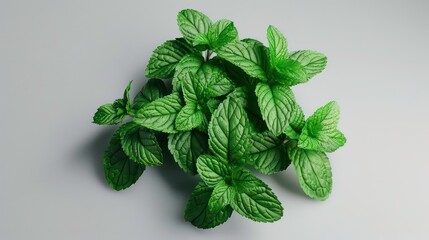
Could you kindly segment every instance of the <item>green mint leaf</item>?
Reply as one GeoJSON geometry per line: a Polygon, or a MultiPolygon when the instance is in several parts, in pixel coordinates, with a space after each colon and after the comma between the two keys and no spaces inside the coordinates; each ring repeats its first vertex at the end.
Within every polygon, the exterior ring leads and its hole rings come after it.
{"type": "Polygon", "coordinates": [[[302,50],[300,51],[292,52],[289,57],[289,58],[298,62],[304,67],[308,79],[323,71],[326,66],[327,62],[327,57],[323,54],[315,51],[307,50],[302,50]]]}
{"type": "Polygon", "coordinates": [[[206,104],[210,112],[210,113],[214,113],[214,112],[218,107],[221,102],[217,99],[209,99],[206,104]]]}
{"type": "Polygon", "coordinates": [[[244,42],[233,42],[222,47],[216,50],[217,55],[221,58],[239,67],[250,76],[263,80],[267,80],[267,77],[263,67],[264,65],[264,53],[259,46],[253,46],[248,44],[244,42]]]}
{"type": "Polygon", "coordinates": [[[197,160],[197,165],[196,163],[198,173],[203,181],[210,187],[213,187],[225,178],[231,175],[231,171],[229,166],[227,160],[217,157],[209,155],[201,155],[197,160]]]}
{"type": "Polygon", "coordinates": [[[323,200],[327,199],[332,189],[332,175],[330,163],[328,158],[325,153],[317,151],[302,149],[298,147],[296,141],[291,141],[288,145],[288,152],[290,159],[291,159],[298,177],[301,187],[306,194],[310,197],[319,200],[323,200]]]}
{"type": "Polygon", "coordinates": [[[142,108],[147,104],[159,98],[161,98],[167,94],[167,90],[165,85],[163,81],[159,79],[149,79],[148,81],[138,94],[136,96],[133,101],[133,107],[136,111],[142,108]]]}
{"type": "Polygon", "coordinates": [[[185,78],[183,80],[183,86],[182,86],[184,98],[186,103],[198,103],[198,100],[202,98],[204,90],[204,82],[202,82],[200,78],[195,74],[191,72],[189,72],[185,78]]]}
{"type": "Polygon", "coordinates": [[[286,39],[285,38],[281,32],[276,28],[275,27],[270,25],[267,30],[267,37],[269,45],[270,58],[271,66],[275,66],[278,60],[286,58],[288,48],[286,39]]]}
{"type": "Polygon", "coordinates": [[[228,160],[232,162],[239,162],[243,161],[243,156],[248,143],[248,131],[246,114],[243,108],[232,98],[228,98],[220,104],[218,108],[213,114],[208,128],[209,138],[209,146],[214,155],[222,159],[228,160]]]}
{"type": "Polygon", "coordinates": [[[201,50],[207,50],[209,46],[208,46],[210,42],[208,38],[208,35],[203,33],[196,36],[195,37],[192,43],[193,46],[200,46],[202,47],[201,50]]]}
{"type": "Polygon", "coordinates": [[[181,89],[182,83],[187,76],[190,73],[196,74],[197,72],[204,63],[204,59],[201,55],[193,54],[188,54],[177,64],[174,76],[172,81],[173,89],[173,90],[177,91],[181,89]]]}
{"type": "Polygon", "coordinates": [[[133,81],[130,81],[127,86],[124,92],[124,96],[123,99],[125,106],[125,107],[127,111],[128,112],[132,107],[130,96],[130,93],[129,92],[131,88],[132,84],[133,81]]]}
{"type": "Polygon", "coordinates": [[[142,164],[148,166],[158,166],[162,165],[163,161],[162,151],[158,143],[154,133],[140,126],[133,122],[129,122],[120,127],[119,131],[120,135],[122,148],[125,153],[130,159],[139,164],[142,164]]]}
{"type": "Polygon", "coordinates": [[[199,100],[204,100],[203,102],[206,102],[205,99],[208,99],[216,97],[225,95],[232,91],[234,87],[233,83],[227,78],[221,68],[211,63],[204,63],[200,68],[197,73],[197,80],[200,84],[199,85],[201,94],[199,96],[199,100]]]}
{"type": "Polygon", "coordinates": [[[228,96],[235,99],[245,110],[248,116],[251,132],[262,132],[268,129],[262,117],[261,112],[258,105],[258,101],[254,91],[246,87],[238,87],[228,96]]]}
{"type": "Polygon", "coordinates": [[[272,174],[286,169],[290,164],[290,160],[287,155],[287,152],[285,146],[284,139],[279,137],[274,136],[271,132],[267,131],[268,132],[259,133],[251,137],[252,141],[251,146],[248,151],[253,165],[255,169],[264,174],[272,174]]]}
{"type": "Polygon", "coordinates": [[[206,229],[215,227],[227,221],[231,215],[233,211],[231,207],[227,206],[219,211],[210,211],[208,205],[210,199],[213,191],[213,189],[207,186],[204,182],[200,182],[195,188],[191,195],[186,207],[185,212],[185,220],[192,223],[195,227],[206,229]]]}
{"type": "Polygon", "coordinates": [[[230,186],[224,181],[220,181],[214,188],[208,203],[208,205],[210,212],[217,212],[224,208],[231,203],[235,196],[235,188],[231,186],[230,186]]]}
{"type": "Polygon", "coordinates": [[[160,98],[148,104],[143,108],[137,112],[134,118],[134,122],[140,125],[150,129],[167,133],[174,133],[178,130],[175,129],[175,120],[178,114],[182,108],[182,101],[180,98],[179,93],[175,92],[162,98],[160,98]]]}
{"type": "Polygon", "coordinates": [[[126,116],[126,111],[122,105],[123,102],[122,99],[118,100],[113,104],[106,104],[99,107],[93,118],[93,123],[95,123],[101,125],[112,125],[117,124],[122,122],[126,116]]]}
{"type": "Polygon", "coordinates": [[[203,123],[205,117],[198,104],[191,102],[185,105],[179,112],[175,121],[175,126],[178,131],[188,131],[193,129],[199,126],[203,123]]]}
{"type": "Polygon", "coordinates": [[[235,181],[236,187],[236,193],[234,198],[231,203],[231,207],[241,215],[252,220],[260,222],[273,222],[279,220],[283,215],[283,208],[277,197],[267,185],[260,180],[255,180],[256,177],[248,177],[252,174],[246,170],[247,174],[243,174],[239,182],[235,181]]]}
{"type": "Polygon", "coordinates": [[[314,114],[308,118],[302,130],[302,132],[299,138],[298,146],[305,149],[312,150],[327,152],[333,152],[346,143],[346,138],[337,128],[339,120],[339,116],[340,112],[338,104],[333,100],[324,106],[316,110],[314,114]]]}
{"type": "Polygon", "coordinates": [[[197,36],[201,34],[207,34],[212,23],[208,17],[202,13],[195,10],[190,9],[186,9],[179,12],[177,17],[177,21],[179,29],[183,36],[188,42],[192,44],[197,36]]]}
{"type": "Polygon", "coordinates": [[[264,188],[268,187],[264,182],[255,176],[252,172],[247,169],[238,167],[236,167],[232,169],[232,182],[234,187],[237,191],[242,192],[248,189],[260,188],[264,188]]]}
{"type": "Polygon", "coordinates": [[[207,134],[194,129],[193,131],[180,132],[173,134],[169,134],[168,139],[168,148],[181,169],[185,172],[193,175],[197,174],[197,170],[196,166],[197,158],[202,155],[208,153],[208,136],[207,134]]]}
{"type": "Polygon", "coordinates": [[[229,43],[233,41],[238,41],[238,33],[236,27],[235,27],[233,22],[229,20],[221,19],[223,20],[219,20],[213,24],[210,28],[208,33],[208,37],[210,49],[216,49],[229,43]]]}
{"type": "Polygon", "coordinates": [[[267,125],[268,129],[276,136],[279,136],[285,130],[289,123],[292,115],[293,110],[295,106],[295,99],[293,94],[290,88],[279,85],[271,86],[265,83],[259,83],[256,87],[255,93],[258,99],[259,108],[261,109],[262,116],[267,125]]]}
{"type": "Polygon", "coordinates": [[[304,126],[305,122],[305,117],[301,107],[300,106],[296,104],[292,114],[291,120],[289,124],[284,131],[285,134],[291,139],[298,139],[304,126]]]}
{"type": "Polygon", "coordinates": [[[308,81],[308,77],[306,72],[304,66],[302,65],[297,61],[296,61],[289,59],[279,59],[281,60],[277,60],[277,62],[275,66],[274,77],[277,82],[284,85],[290,86],[306,82],[308,81]]]}
{"type": "Polygon", "coordinates": [[[145,169],[144,165],[136,163],[127,157],[123,150],[121,146],[120,137],[118,129],[114,134],[104,155],[104,172],[106,180],[110,187],[118,191],[125,189],[129,187],[137,181],[142,174],[145,169]]]}
{"type": "Polygon", "coordinates": [[[147,67],[145,71],[145,76],[148,78],[160,78],[164,79],[173,77],[174,71],[176,66],[179,62],[185,55],[194,51],[190,45],[186,43],[185,39],[179,38],[180,39],[171,40],[167,41],[160,46],[155,49],[150,59],[147,67]]]}
{"type": "Polygon", "coordinates": [[[255,39],[250,38],[246,38],[242,40],[241,41],[246,43],[250,45],[252,47],[258,46],[259,47],[263,46],[265,45],[261,42],[255,39]]]}

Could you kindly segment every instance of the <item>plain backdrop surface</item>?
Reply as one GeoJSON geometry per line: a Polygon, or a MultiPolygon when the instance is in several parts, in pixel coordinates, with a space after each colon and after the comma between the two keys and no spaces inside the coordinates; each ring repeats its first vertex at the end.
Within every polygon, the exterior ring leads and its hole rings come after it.
{"type": "Polygon", "coordinates": [[[397,1],[332,1],[141,1],[38,1],[0,0],[0,139],[1,153],[0,183],[0,240],[39,239],[249,239],[429,239],[429,192],[428,121],[429,85],[428,81],[429,57],[429,3],[423,0],[397,1]],[[262,178],[271,186],[285,207],[284,218],[273,224],[254,223],[235,213],[226,224],[211,230],[200,230],[183,221],[183,213],[187,199],[198,179],[182,173],[171,159],[167,159],[164,167],[147,169],[138,182],[128,190],[120,192],[111,191],[104,180],[102,165],[103,152],[115,127],[104,127],[91,124],[93,114],[98,106],[120,97],[129,80],[135,80],[132,92],[136,93],[145,83],[144,70],[153,49],[166,40],[181,36],[175,23],[177,11],[186,8],[196,8],[215,20],[224,18],[233,19],[241,37],[256,38],[266,43],[265,32],[269,24],[276,26],[287,36],[290,50],[311,49],[326,53],[329,62],[326,70],[306,84],[294,87],[295,93],[307,116],[330,100],[337,100],[342,110],[340,128],[349,139],[345,147],[330,155],[334,181],[332,196],[325,202],[310,200],[300,190],[293,168],[281,173],[262,178]]]}

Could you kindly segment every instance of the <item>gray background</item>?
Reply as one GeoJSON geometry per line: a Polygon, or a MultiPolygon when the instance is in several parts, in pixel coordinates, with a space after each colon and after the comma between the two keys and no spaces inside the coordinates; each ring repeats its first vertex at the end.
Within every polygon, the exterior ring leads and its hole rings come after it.
{"type": "Polygon", "coordinates": [[[428,145],[428,122],[429,16],[428,1],[362,1],[212,1],[38,1],[0,0],[0,95],[2,164],[0,170],[0,239],[245,239],[428,239],[429,189],[427,185],[429,168],[428,145]],[[293,168],[263,180],[268,182],[284,204],[285,216],[274,224],[255,223],[236,214],[225,224],[213,230],[202,231],[183,221],[183,212],[187,199],[197,179],[181,173],[177,166],[169,159],[163,168],[149,168],[135,186],[121,193],[110,190],[104,180],[102,169],[102,155],[114,127],[102,127],[91,124],[92,116],[98,106],[120,97],[128,81],[135,79],[133,94],[144,84],[144,70],[153,49],[164,41],[179,36],[176,21],[177,11],[188,7],[200,10],[213,19],[229,18],[235,22],[241,37],[253,37],[264,41],[268,24],[276,25],[288,38],[290,49],[313,49],[325,53],[329,60],[327,70],[309,83],[294,88],[297,97],[307,115],[330,100],[337,99],[342,109],[340,127],[348,138],[347,146],[330,155],[334,179],[334,187],[331,197],[325,202],[312,201],[300,191],[293,168]]]}

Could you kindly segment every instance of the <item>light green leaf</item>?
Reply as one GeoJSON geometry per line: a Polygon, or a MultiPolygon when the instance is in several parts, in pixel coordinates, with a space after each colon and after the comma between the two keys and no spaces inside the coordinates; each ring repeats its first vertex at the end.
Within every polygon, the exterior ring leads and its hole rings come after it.
{"type": "Polygon", "coordinates": [[[211,63],[204,63],[200,68],[197,73],[198,77],[198,81],[202,89],[203,97],[207,99],[224,95],[228,93],[233,90],[234,86],[232,82],[227,78],[222,70],[217,66],[211,63]]]}
{"type": "Polygon", "coordinates": [[[150,129],[167,133],[176,133],[175,124],[175,120],[178,114],[182,108],[182,101],[180,98],[179,93],[175,92],[162,98],[160,98],[148,104],[143,108],[137,112],[134,118],[134,122],[140,125],[150,129]]]}
{"type": "Polygon", "coordinates": [[[246,191],[246,189],[263,188],[267,188],[268,186],[261,180],[255,176],[252,172],[247,169],[238,167],[236,167],[232,169],[232,182],[234,187],[237,191],[242,192],[246,191]]]}
{"type": "Polygon", "coordinates": [[[236,27],[235,27],[233,22],[229,20],[221,19],[223,20],[219,20],[213,24],[210,28],[208,35],[207,34],[208,37],[210,49],[216,49],[229,43],[233,41],[238,41],[238,33],[236,27]]]}
{"type": "Polygon", "coordinates": [[[208,136],[207,134],[194,129],[193,131],[180,132],[173,134],[169,134],[168,139],[168,147],[179,167],[185,172],[193,175],[197,174],[196,164],[198,156],[208,153],[208,136]]]}
{"type": "Polygon", "coordinates": [[[196,36],[195,37],[192,43],[193,46],[202,46],[201,50],[205,50],[208,49],[209,41],[207,34],[200,34],[196,36]]]}
{"type": "Polygon", "coordinates": [[[241,215],[255,221],[262,222],[273,222],[278,220],[282,217],[283,213],[283,208],[277,197],[267,185],[260,180],[255,182],[254,177],[249,179],[250,182],[247,182],[245,178],[240,182],[236,182],[236,188],[237,192],[232,202],[231,203],[231,207],[241,215]]]}
{"type": "Polygon", "coordinates": [[[274,136],[271,132],[267,131],[268,132],[259,133],[253,136],[252,137],[252,144],[248,151],[254,168],[264,174],[272,174],[286,169],[290,164],[290,160],[287,155],[287,152],[285,147],[284,138],[274,136]]]}
{"type": "Polygon", "coordinates": [[[224,179],[231,175],[231,171],[227,161],[218,157],[213,156],[209,155],[201,155],[197,160],[197,170],[202,180],[210,187],[214,187],[218,183],[224,179]]]}
{"type": "Polygon", "coordinates": [[[154,133],[140,126],[133,122],[129,122],[120,127],[119,131],[120,135],[122,148],[126,155],[132,160],[139,164],[142,164],[148,166],[158,166],[162,165],[163,161],[162,151],[158,143],[154,133]]]}
{"type": "Polygon", "coordinates": [[[205,118],[204,114],[196,103],[191,102],[187,104],[180,110],[180,111],[175,121],[175,125],[177,130],[180,131],[188,131],[193,129],[201,125],[205,118]]]}
{"type": "Polygon", "coordinates": [[[116,131],[113,136],[105,153],[104,154],[104,172],[106,180],[110,187],[118,191],[125,189],[129,187],[137,181],[142,174],[145,169],[144,165],[136,163],[127,157],[123,150],[121,146],[120,137],[119,131],[116,131]]]}
{"type": "Polygon", "coordinates": [[[288,48],[286,39],[285,38],[281,32],[276,28],[275,27],[270,25],[267,30],[267,37],[269,45],[270,58],[271,66],[275,66],[278,60],[283,59],[286,57],[288,48]]]}
{"type": "Polygon", "coordinates": [[[174,76],[172,82],[173,86],[173,90],[177,91],[181,89],[182,83],[189,73],[191,73],[196,74],[197,72],[204,63],[204,59],[201,55],[193,54],[189,54],[182,58],[182,59],[177,65],[174,76]]]}
{"type": "Polygon", "coordinates": [[[290,54],[289,58],[298,62],[304,67],[308,79],[323,71],[326,66],[327,62],[327,57],[323,54],[315,51],[307,50],[300,50],[302,51],[297,51],[290,54]]]}
{"type": "Polygon", "coordinates": [[[112,125],[117,124],[122,122],[126,116],[126,111],[123,105],[123,99],[118,99],[120,100],[116,100],[114,104],[106,104],[99,107],[93,118],[93,123],[95,123],[101,125],[112,125]]]}
{"type": "Polygon", "coordinates": [[[288,154],[291,159],[298,177],[301,187],[306,194],[310,197],[319,200],[323,200],[327,199],[332,189],[332,175],[330,163],[328,158],[325,153],[311,150],[302,149],[298,147],[296,141],[291,141],[288,147],[288,154]]]}
{"type": "Polygon", "coordinates": [[[224,208],[231,203],[234,198],[236,192],[234,187],[228,185],[225,181],[221,181],[215,186],[210,198],[208,205],[210,211],[213,212],[217,212],[224,208]]]}
{"type": "Polygon", "coordinates": [[[145,72],[145,76],[148,78],[160,78],[164,79],[173,77],[174,71],[176,66],[183,57],[187,54],[193,52],[192,46],[186,43],[185,39],[179,38],[180,39],[171,40],[167,41],[160,46],[155,49],[150,59],[145,72]]]}
{"type": "Polygon", "coordinates": [[[261,110],[262,116],[267,125],[268,129],[276,136],[279,136],[286,128],[289,124],[295,104],[295,100],[294,96],[292,92],[289,88],[279,85],[271,86],[265,83],[259,83],[256,87],[255,93],[258,98],[258,105],[261,110]]]}
{"type": "Polygon", "coordinates": [[[263,80],[267,80],[267,77],[263,67],[264,65],[264,51],[258,46],[252,46],[244,42],[233,42],[222,47],[216,50],[217,55],[222,58],[241,68],[245,72],[251,76],[263,80]]]}
{"type": "Polygon", "coordinates": [[[218,108],[213,114],[208,128],[209,138],[209,146],[215,156],[233,162],[239,162],[243,161],[243,156],[248,143],[248,130],[246,113],[242,107],[232,98],[228,98],[220,104],[218,108]]]}
{"type": "Polygon", "coordinates": [[[147,104],[159,98],[161,98],[167,94],[167,90],[165,85],[163,81],[159,79],[149,79],[148,81],[141,90],[136,96],[133,101],[133,107],[136,111],[142,108],[147,104]]]}
{"type": "Polygon", "coordinates": [[[301,107],[297,104],[296,104],[294,109],[292,115],[290,123],[286,128],[284,132],[289,138],[294,139],[298,139],[304,126],[305,122],[305,117],[301,107]]]}
{"type": "Polygon", "coordinates": [[[281,60],[277,60],[276,67],[275,65],[274,77],[276,81],[277,82],[284,85],[289,86],[295,85],[301,83],[307,82],[308,81],[308,77],[306,72],[304,66],[302,65],[297,61],[296,61],[289,59],[279,59],[281,60]]]}
{"type": "Polygon", "coordinates": [[[183,80],[183,84],[182,88],[185,101],[187,104],[192,103],[198,103],[201,98],[202,100],[204,89],[204,82],[195,74],[191,72],[189,72],[183,80]]]}
{"type": "Polygon", "coordinates": [[[302,130],[302,132],[299,138],[298,146],[305,149],[312,150],[327,152],[333,152],[346,143],[346,138],[337,128],[339,120],[339,116],[340,112],[338,104],[333,100],[324,106],[316,110],[314,114],[308,118],[302,130]]]}
{"type": "Polygon", "coordinates": [[[192,44],[197,36],[201,34],[207,34],[212,23],[208,17],[202,13],[195,10],[190,9],[186,9],[179,12],[177,17],[177,21],[180,31],[184,37],[188,42],[192,44]]]}
{"type": "Polygon", "coordinates": [[[229,205],[219,211],[210,211],[208,205],[213,189],[207,186],[204,182],[200,182],[196,187],[192,193],[188,202],[187,206],[185,210],[185,220],[192,223],[195,227],[206,229],[215,227],[226,222],[231,215],[233,210],[229,205]]]}

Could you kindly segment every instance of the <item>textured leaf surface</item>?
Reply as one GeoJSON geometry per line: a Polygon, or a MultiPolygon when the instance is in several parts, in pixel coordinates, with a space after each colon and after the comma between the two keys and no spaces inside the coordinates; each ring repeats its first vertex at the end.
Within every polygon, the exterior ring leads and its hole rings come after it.
{"type": "Polygon", "coordinates": [[[326,200],[331,192],[332,186],[332,174],[330,165],[329,160],[325,153],[311,150],[302,149],[297,146],[296,141],[292,141],[288,148],[288,154],[291,159],[298,177],[301,187],[306,194],[310,197],[319,200],[326,200]]]}
{"type": "Polygon", "coordinates": [[[252,137],[252,144],[248,151],[249,151],[249,155],[252,160],[252,164],[254,168],[262,173],[266,174],[270,174],[278,172],[286,169],[290,165],[290,161],[287,155],[287,152],[282,138],[274,136],[271,132],[267,131],[268,132],[259,133],[253,136],[252,137]]]}
{"type": "Polygon", "coordinates": [[[324,106],[316,110],[314,114],[308,118],[302,130],[299,140],[298,146],[301,148],[312,150],[327,152],[332,152],[342,146],[346,143],[346,138],[337,128],[339,120],[339,116],[340,112],[339,107],[337,103],[332,101],[324,106]]]}
{"type": "Polygon", "coordinates": [[[182,108],[180,96],[177,92],[158,99],[148,104],[142,109],[137,112],[134,121],[139,124],[150,129],[167,133],[172,133],[176,132],[175,125],[175,120],[177,115],[182,108]]]}
{"type": "Polygon", "coordinates": [[[177,64],[173,80],[172,81],[173,86],[173,90],[177,91],[177,90],[181,89],[182,83],[184,80],[184,78],[187,78],[189,73],[191,73],[196,74],[197,72],[204,63],[204,59],[201,55],[193,54],[189,54],[182,58],[182,60],[177,64]]]}
{"type": "Polygon", "coordinates": [[[204,90],[204,82],[195,74],[190,72],[187,75],[183,80],[183,86],[182,86],[184,98],[186,103],[198,103],[198,99],[202,99],[204,90]]]}
{"type": "Polygon", "coordinates": [[[262,116],[267,125],[268,129],[276,136],[279,136],[285,130],[289,123],[291,119],[292,113],[295,106],[295,100],[294,96],[292,92],[289,88],[279,85],[270,86],[265,83],[259,83],[256,88],[255,92],[258,99],[258,104],[261,110],[262,116]]]}
{"type": "Polygon", "coordinates": [[[199,108],[197,104],[195,103],[189,102],[191,103],[186,104],[180,111],[175,121],[175,126],[178,131],[188,131],[193,129],[199,126],[203,123],[204,119],[204,114],[199,108]]]}
{"type": "Polygon", "coordinates": [[[175,160],[183,171],[187,173],[195,175],[197,172],[196,166],[197,158],[202,155],[208,153],[208,135],[197,130],[191,130],[193,131],[180,132],[173,134],[169,135],[168,147],[173,156],[175,160]]]}
{"type": "Polygon", "coordinates": [[[230,167],[229,166],[227,160],[217,157],[209,155],[203,155],[198,158],[197,163],[197,170],[201,178],[209,187],[213,187],[225,178],[231,175],[230,167]]]}
{"type": "Polygon", "coordinates": [[[267,80],[267,77],[263,67],[264,65],[264,60],[263,51],[257,46],[252,46],[244,42],[233,42],[222,47],[215,51],[218,55],[218,56],[224,59],[241,68],[245,72],[251,76],[263,80],[267,80]]]}
{"type": "Polygon", "coordinates": [[[163,160],[162,151],[157,141],[156,137],[154,133],[140,126],[133,122],[130,122],[125,124],[119,129],[121,141],[122,148],[126,155],[132,160],[139,164],[142,164],[148,166],[158,166],[162,165],[163,160]]]}
{"type": "Polygon", "coordinates": [[[193,43],[196,36],[202,34],[206,35],[207,34],[212,23],[208,17],[202,13],[195,10],[190,9],[186,9],[179,12],[177,17],[177,21],[180,31],[184,37],[189,43],[193,43]]]}
{"type": "Polygon", "coordinates": [[[305,117],[301,107],[300,106],[296,104],[294,109],[293,112],[290,123],[286,128],[284,132],[289,138],[294,139],[298,139],[304,126],[305,122],[305,117]]]}
{"type": "Polygon", "coordinates": [[[114,104],[106,104],[99,107],[93,118],[93,123],[95,123],[101,125],[110,125],[117,124],[122,122],[126,116],[126,114],[125,110],[122,106],[118,107],[114,104]]]}
{"type": "Polygon", "coordinates": [[[167,90],[165,85],[163,81],[159,79],[149,79],[148,81],[141,90],[136,96],[133,101],[133,107],[136,111],[140,109],[147,104],[159,98],[161,98],[167,94],[167,90]]]}
{"type": "Polygon", "coordinates": [[[297,51],[292,53],[289,57],[291,59],[299,62],[304,68],[306,72],[307,76],[308,79],[313,78],[312,77],[321,72],[325,69],[327,63],[327,59],[325,55],[321,53],[315,51],[307,50],[300,50],[302,51],[297,51]]]}
{"type": "Polygon", "coordinates": [[[274,66],[279,59],[283,59],[286,57],[288,48],[287,47],[287,42],[285,38],[281,32],[276,28],[275,27],[270,25],[267,30],[267,37],[269,45],[270,59],[271,64],[274,66]]]}
{"type": "Polygon", "coordinates": [[[277,82],[284,85],[290,86],[306,82],[308,81],[308,77],[306,72],[304,66],[302,65],[297,61],[296,61],[289,59],[279,59],[281,60],[277,60],[275,67],[274,77],[277,82]]]}
{"type": "Polygon", "coordinates": [[[209,201],[208,205],[211,212],[217,212],[224,208],[231,203],[234,197],[236,192],[234,187],[228,185],[225,181],[221,181],[215,186],[209,201]]]}
{"type": "Polygon", "coordinates": [[[185,40],[181,38],[167,41],[160,46],[155,49],[150,59],[145,72],[145,76],[149,78],[161,78],[163,79],[172,77],[176,66],[183,57],[187,54],[192,52],[193,50],[191,45],[187,44],[185,40]]]}
{"type": "Polygon", "coordinates": [[[145,169],[144,165],[136,163],[127,157],[123,150],[121,146],[119,130],[114,133],[114,134],[104,155],[104,172],[106,180],[110,187],[118,191],[129,187],[137,181],[142,174],[145,169]]]}
{"type": "Polygon", "coordinates": [[[240,182],[236,182],[237,186],[237,192],[231,204],[232,208],[236,211],[241,215],[255,221],[262,222],[273,222],[278,220],[282,217],[283,213],[283,208],[277,197],[267,185],[261,181],[256,181],[252,177],[248,178],[249,174],[245,175],[242,175],[243,177],[240,182]],[[248,188],[247,185],[253,186],[248,188]],[[246,182],[251,180],[251,183],[246,182]],[[239,186],[244,184],[244,186],[239,187],[239,186]]]}
{"type": "Polygon", "coordinates": [[[217,66],[211,63],[204,63],[201,67],[197,73],[199,80],[203,89],[203,98],[207,99],[224,95],[228,93],[233,90],[234,86],[232,82],[227,78],[222,70],[217,66]]]}
{"type": "Polygon", "coordinates": [[[219,105],[218,109],[214,112],[208,129],[209,137],[209,146],[213,153],[220,158],[228,160],[232,162],[243,161],[242,157],[248,144],[248,132],[246,112],[234,99],[228,98],[219,105]]]}
{"type": "Polygon", "coordinates": [[[233,22],[229,20],[222,19],[217,21],[211,26],[208,34],[208,38],[210,47],[210,49],[215,49],[225,45],[233,41],[238,41],[238,33],[236,27],[235,27],[233,22]]]}
{"type": "Polygon", "coordinates": [[[187,206],[185,210],[185,220],[191,222],[195,227],[206,229],[215,227],[227,221],[231,215],[233,210],[229,205],[219,211],[210,211],[208,205],[213,189],[207,186],[204,182],[200,182],[196,187],[192,193],[188,202],[187,206]]]}

